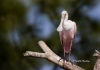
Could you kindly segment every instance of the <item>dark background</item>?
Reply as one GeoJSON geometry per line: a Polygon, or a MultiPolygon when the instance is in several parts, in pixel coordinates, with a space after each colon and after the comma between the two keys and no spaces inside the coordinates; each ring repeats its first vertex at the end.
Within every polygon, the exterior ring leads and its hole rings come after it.
{"type": "Polygon", "coordinates": [[[71,60],[87,60],[90,62],[76,62],[76,64],[86,69],[87,70],[92,70],[95,63],[95,57],[93,57],[93,54],[95,50],[96,49],[100,51],[100,13],[98,13],[100,10],[97,8],[100,3],[100,1],[98,0],[0,0],[0,70],[61,70],[58,66],[44,59],[35,58],[29,57],[24,57],[23,54],[26,51],[32,51],[39,52],[43,52],[39,46],[38,45],[38,41],[42,40],[45,41],[48,46],[57,54],[62,57],[63,57],[63,49],[60,42],[58,33],[56,30],[60,22],[61,17],[61,13],[63,10],[67,10],[69,15],[69,19],[76,22],[77,26],[77,33],[73,46],[71,54],[71,60]]]}

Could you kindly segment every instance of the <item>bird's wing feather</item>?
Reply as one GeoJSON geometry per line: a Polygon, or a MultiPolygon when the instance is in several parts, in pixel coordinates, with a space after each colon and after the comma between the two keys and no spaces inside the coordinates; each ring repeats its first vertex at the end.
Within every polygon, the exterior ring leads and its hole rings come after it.
{"type": "Polygon", "coordinates": [[[75,22],[73,22],[74,24],[74,32],[73,39],[72,44],[74,40],[76,35],[77,27],[75,22]]]}
{"type": "Polygon", "coordinates": [[[63,44],[63,32],[61,30],[59,33],[61,44],[63,44]]]}
{"type": "Polygon", "coordinates": [[[71,48],[72,41],[73,41],[71,29],[70,31],[64,32],[63,39],[63,44],[64,50],[66,53],[70,52],[71,48]]]}
{"type": "Polygon", "coordinates": [[[63,29],[63,30],[59,32],[60,36],[60,40],[65,52],[67,53],[71,51],[71,48],[75,37],[76,31],[77,27],[76,29],[76,23],[73,28],[74,29],[72,29],[68,31],[67,31],[63,29]]]}

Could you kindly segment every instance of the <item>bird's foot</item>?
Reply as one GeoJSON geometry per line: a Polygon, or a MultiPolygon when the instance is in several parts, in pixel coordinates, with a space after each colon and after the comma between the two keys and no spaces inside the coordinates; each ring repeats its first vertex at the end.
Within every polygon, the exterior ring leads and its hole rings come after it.
{"type": "Polygon", "coordinates": [[[73,66],[73,62],[70,60],[66,60],[66,61],[71,63],[73,66]]]}
{"type": "Polygon", "coordinates": [[[72,62],[71,60],[67,60],[64,58],[60,58],[58,62],[61,60],[69,62],[73,63],[72,62]]]}
{"type": "Polygon", "coordinates": [[[60,58],[58,62],[62,61],[61,60],[69,62],[73,65],[73,62],[70,60],[68,60],[64,58],[60,58]]]}

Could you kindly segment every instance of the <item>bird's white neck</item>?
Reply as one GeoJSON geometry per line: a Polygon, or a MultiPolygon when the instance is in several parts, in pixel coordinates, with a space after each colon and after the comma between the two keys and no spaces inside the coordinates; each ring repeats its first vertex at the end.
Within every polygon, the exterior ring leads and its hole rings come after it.
{"type": "Polygon", "coordinates": [[[65,17],[65,19],[63,18],[61,18],[61,20],[60,24],[57,29],[58,32],[63,30],[64,26],[66,23],[64,23],[68,21],[68,17],[65,17]]]}
{"type": "Polygon", "coordinates": [[[60,24],[57,29],[58,32],[63,30],[63,26],[64,20],[62,17],[61,20],[60,24]]]}

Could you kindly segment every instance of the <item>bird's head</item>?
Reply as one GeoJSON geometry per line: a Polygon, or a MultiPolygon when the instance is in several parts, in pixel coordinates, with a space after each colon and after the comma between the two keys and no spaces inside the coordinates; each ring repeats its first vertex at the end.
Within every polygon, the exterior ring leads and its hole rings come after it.
{"type": "Polygon", "coordinates": [[[67,18],[65,19],[68,19],[68,12],[64,10],[63,12],[62,10],[62,12],[61,16],[62,14],[61,18],[63,19],[67,18]]]}
{"type": "Polygon", "coordinates": [[[60,24],[57,29],[58,32],[63,30],[63,25],[65,20],[68,20],[68,15],[67,11],[63,10],[65,11],[62,11],[61,17],[61,21],[60,24]]]}

